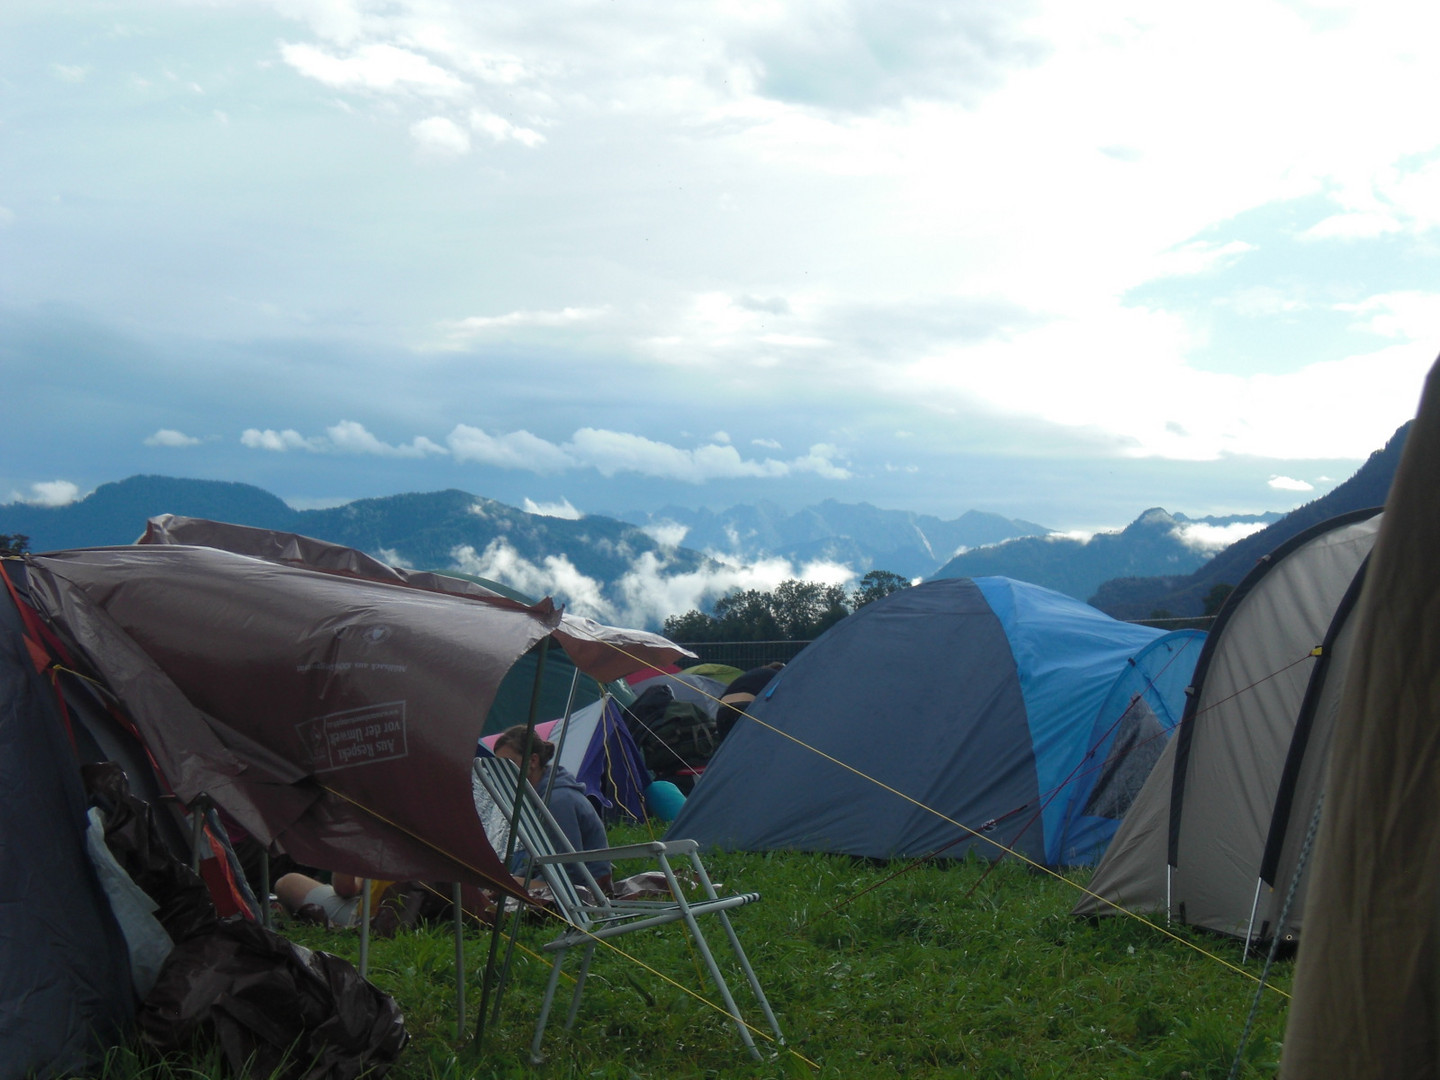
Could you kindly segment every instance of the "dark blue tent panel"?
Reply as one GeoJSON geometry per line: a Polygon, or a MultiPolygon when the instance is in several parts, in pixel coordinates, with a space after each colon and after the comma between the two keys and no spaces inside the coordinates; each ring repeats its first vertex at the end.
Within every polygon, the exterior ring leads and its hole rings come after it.
{"type": "Polygon", "coordinates": [[[726,740],[669,831],[715,847],[748,850],[810,849],[879,858],[997,852],[996,843],[1047,864],[1094,861],[1114,830],[1115,785],[1128,782],[1110,754],[1115,744],[1141,746],[1164,735],[1180,711],[1184,684],[1198,651],[1193,640],[1114,620],[1060,593],[1003,578],[940,579],[892,594],[843,620],[805,650],[775,678],[726,740]],[[1166,671],[1164,687],[1147,685],[1144,671],[1166,671]],[[1172,638],[1174,648],[1147,658],[1147,647],[1172,638]],[[1113,784],[1100,786],[1108,763],[1113,784]],[[1126,710],[1137,693],[1142,706],[1126,710]]]}
{"type": "Polygon", "coordinates": [[[99,1048],[113,1044],[132,1019],[135,1005],[125,945],[88,857],[85,843],[86,807],[77,760],[68,743],[53,691],[37,676],[23,639],[20,618],[5,589],[0,585],[0,1080],[81,1072],[99,1048]]]}

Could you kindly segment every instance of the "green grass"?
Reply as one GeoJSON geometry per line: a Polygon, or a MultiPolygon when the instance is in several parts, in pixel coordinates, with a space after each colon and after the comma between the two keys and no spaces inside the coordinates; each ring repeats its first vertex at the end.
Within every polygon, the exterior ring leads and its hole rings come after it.
{"type": "MultiPolygon", "coordinates": [[[[791,1048],[760,1065],[750,1061],[725,1016],[632,961],[600,947],[574,1031],[565,1034],[561,1001],[546,1037],[544,1075],[557,1078],[862,1077],[1226,1078],[1255,995],[1258,960],[1241,971],[1239,943],[1128,917],[1084,922],[1069,916],[1077,886],[1016,864],[923,866],[886,882],[898,868],[831,856],[715,853],[705,860],[717,881],[764,897],[731,917],[781,1021],[791,1048]]],[[[454,943],[447,928],[401,932],[394,940],[371,943],[370,979],[400,1002],[412,1040],[390,1075],[402,1079],[532,1076],[527,1047],[549,964],[533,955],[554,930],[527,924],[503,1008],[478,1049],[455,1038],[454,943]]],[[[624,937],[618,942],[634,959],[717,1001],[680,928],[674,926],[624,937]]],[[[1266,989],[1241,1076],[1268,1077],[1276,1074],[1286,997],[1266,989]]],[[[467,937],[467,1038],[472,1032],[489,937],[472,930],[467,937]]],[[[109,1070],[114,1076],[216,1075],[207,1064],[147,1063],[132,1054],[109,1070]]],[[[358,935],[299,927],[285,931],[302,944],[358,960],[358,935]]],[[[1273,969],[1270,985],[1288,993],[1292,964],[1273,969]]],[[[743,1011],[749,994],[732,980],[743,1011]]],[[[616,830],[617,843],[639,837],[616,830]]]]}

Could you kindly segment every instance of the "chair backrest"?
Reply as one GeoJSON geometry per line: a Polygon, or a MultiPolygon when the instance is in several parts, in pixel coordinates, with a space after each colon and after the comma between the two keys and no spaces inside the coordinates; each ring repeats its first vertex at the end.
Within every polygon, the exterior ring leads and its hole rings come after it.
{"type": "MultiPolygon", "coordinates": [[[[477,811],[493,848],[503,856],[508,847],[510,823],[514,820],[519,846],[532,856],[554,856],[575,851],[553,816],[528,781],[522,778],[517,764],[509,759],[492,756],[476,756],[473,771],[481,786],[475,791],[477,811]],[[489,805],[480,797],[483,790],[489,805]],[[518,820],[515,812],[518,795],[518,820]]],[[[587,926],[591,921],[587,910],[595,906],[608,906],[606,897],[581,859],[563,863],[537,862],[537,872],[549,887],[564,918],[576,926],[587,926]],[[593,906],[584,901],[567,871],[567,866],[577,868],[595,899],[593,906]]]]}

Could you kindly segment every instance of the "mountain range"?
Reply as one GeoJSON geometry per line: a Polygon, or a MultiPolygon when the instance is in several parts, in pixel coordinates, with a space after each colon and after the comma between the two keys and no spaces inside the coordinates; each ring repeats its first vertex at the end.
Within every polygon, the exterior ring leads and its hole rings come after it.
{"type": "Polygon", "coordinates": [[[269,492],[241,483],[141,475],[102,485],[84,499],[57,508],[18,502],[0,505],[0,534],[25,534],[33,551],[133,543],[151,516],[169,513],[305,534],[360,549],[396,565],[463,572],[490,578],[533,596],[552,594],[580,614],[652,628],[692,607],[703,609],[733,587],[758,587],[747,565],[784,559],[795,577],[817,564],[841,564],[858,578],[870,570],[887,570],[910,579],[998,574],[1039,583],[1088,601],[1119,618],[1146,618],[1160,608],[1180,617],[1199,614],[1213,585],[1237,583],[1259,557],[1309,525],[1344,511],[1382,504],[1408,431],[1407,424],[1350,479],[1292,513],[1197,518],[1150,508],[1123,530],[1082,540],[1057,534],[1042,525],[972,510],[952,520],[831,500],[793,512],[765,502],[717,511],[670,506],[656,512],[548,516],[455,489],[363,499],[330,509],[296,510],[269,492]],[[1202,540],[1236,528],[1255,532],[1218,552],[1202,540]]]}

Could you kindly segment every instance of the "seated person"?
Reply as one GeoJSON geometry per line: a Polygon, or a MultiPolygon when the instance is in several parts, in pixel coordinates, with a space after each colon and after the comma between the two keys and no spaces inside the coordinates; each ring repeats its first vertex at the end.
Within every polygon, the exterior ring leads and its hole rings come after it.
{"type": "MultiPolygon", "coordinates": [[[[548,807],[571,846],[577,850],[599,849],[609,845],[603,821],[585,793],[583,784],[553,759],[556,747],[522,725],[515,725],[502,733],[494,745],[494,755],[516,762],[542,800],[548,795],[548,807]]],[[[612,867],[607,860],[586,863],[592,876],[608,895],[612,889],[612,867]]],[[[567,872],[576,885],[586,885],[578,868],[567,867],[567,872]]],[[[517,861],[511,872],[524,867],[524,852],[517,852],[517,861]]]]}
{"type": "Polygon", "coordinates": [[[720,702],[716,715],[716,729],[718,739],[723,740],[741,717],[746,709],[784,666],[781,662],[773,661],[759,667],[748,670],[732,680],[720,702]]]}
{"type": "MultiPolygon", "coordinates": [[[[362,912],[362,879],[343,873],[333,873],[330,885],[303,873],[292,872],[283,875],[274,883],[275,895],[290,914],[299,914],[301,909],[312,905],[322,913],[331,926],[341,927],[359,926],[362,912]]],[[[379,897],[391,882],[375,880],[371,882],[372,914],[379,911],[379,897]]]]}

